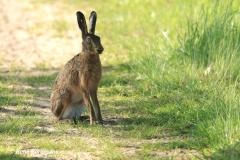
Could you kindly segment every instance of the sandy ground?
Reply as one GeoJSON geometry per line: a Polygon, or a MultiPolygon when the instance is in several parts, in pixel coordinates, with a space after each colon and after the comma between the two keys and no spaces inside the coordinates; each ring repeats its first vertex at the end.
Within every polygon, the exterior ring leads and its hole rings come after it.
{"type": "MultiPolygon", "coordinates": [[[[75,23],[72,28],[65,32],[64,38],[59,37],[55,35],[54,29],[52,29],[55,24],[60,18],[56,16],[58,10],[48,5],[42,7],[31,5],[26,1],[6,0],[0,0],[0,37],[1,41],[0,46],[0,67],[6,69],[17,69],[21,68],[27,70],[38,67],[58,68],[60,66],[74,55],[78,53],[80,49],[80,34],[75,23]]],[[[72,18],[63,18],[65,19],[69,19],[70,23],[76,22],[72,18]]]]}

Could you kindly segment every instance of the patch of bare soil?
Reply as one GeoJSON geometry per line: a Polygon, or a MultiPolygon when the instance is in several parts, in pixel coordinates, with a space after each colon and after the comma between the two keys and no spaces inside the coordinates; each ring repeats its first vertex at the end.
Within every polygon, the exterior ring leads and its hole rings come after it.
{"type": "Polygon", "coordinates": [[[56,160],[80,160],[78,159],[85,160],[97,160],[99,159],[95,157],[90,154],[91,153],[85,152],[74,152],[74,153],[70,151],[58,151],[54,150],[36,149],[26,149],[24,150],[17,150],[15,154],[22,155],[24,156],[37,158],[46,159],[51,160],[49,159],[56,160]],[[50,158],[52,157],[60,157],[58,158],[50,158]]]}
{"type": "MultiPolygon", "coordinates": [[[[36,67],[47,67],[56,68],[63,65],[63,62],[65,62],[75,55],[79,51],[80,45],[78,32],[76,26],[75,29],[69,29],[63,37],[55,36],[55,31],[53,26],[64,16],[58,17],[55,15],[63,15],[57,13],[62,11],[59,6],[55,5],[46,4],[42,5],[33,5],[28,1],[4,0],[0,0],[0,37],[1,41],[0,46],[0,68],[6,70],[10,68],[19,69],[29,70],[36,67]]],[[[71,18],[68,18],[70,24],[74,22],[71,18]]]]}
{"type": "Polygon", "coordinates": [[[155,151],[151,153],[153,155],[157,157],[164,158],[172,158],[176,160],[189,160],[194,158],[197,159],[204,159],[202,155],[200,154],[195,150],[184,149],[176,148],[178,149],[174,149],[169,151],[155,151]]]}
{"type": "MultiPolygon", "coordinates": [[[[136,155],[141,154],[141,147],[144,145],[148,145],[160,144],[163,146],[167,144],[175,142],[188,141],[192,138],[184,136],[173,136],[166,134],[164,134],[164,137],[160,138],[144,140],[129,140],[119,139],[115,141],[121,144],[122,143],[121,151],[125,156],[130,157],[136,155]]],[[[157,157],[160,159],[167,159],[172,158],[178,160],[190,160],[194,158],[197,159],[204,159],[202,155],[198,151],[193,149],[175,148],[176,149],[172,149],[154,150],[149,152],[149,155],[156,157],[157,157]]]]}

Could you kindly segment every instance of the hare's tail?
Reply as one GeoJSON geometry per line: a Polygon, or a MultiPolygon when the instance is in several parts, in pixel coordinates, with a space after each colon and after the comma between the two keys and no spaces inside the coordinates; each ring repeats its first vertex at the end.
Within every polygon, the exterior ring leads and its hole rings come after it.
{"type": "Polygon", "coordinates": [[[57,117],[59,117],[63,109],[63,106],[60,99],[55,100],[54,101],[52,100],[51,106],[51,110],[53,114],[57,117]]]}

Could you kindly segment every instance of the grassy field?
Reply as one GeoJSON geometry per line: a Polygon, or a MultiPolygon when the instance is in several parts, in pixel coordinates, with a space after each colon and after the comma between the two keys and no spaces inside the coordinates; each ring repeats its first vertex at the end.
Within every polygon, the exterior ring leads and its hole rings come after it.
{"type": "Polygon", "coordinates": [[[227,0],[218,1],[206,0],[153,0],[149,1],[131,0],[114,1],[110,0],[102,1],[54,0],[23,0],[22,3],[10,0],[1,5],[12,4],[12,9],[4,9],[10,13],[18,12],[19,16],[15,20],[13,14],[7,14],[3,11],[0,16],[6,14],[9,20],[5,21],[0,19],[0,24],[6,28],[5,32],[10,33],[2,37],[13,43],[3,43],[3,48],[0,52],[0,120],[0,159],[124,159],[197,159],[236,160],[240,159],[240,82],[239,78],[240,28],[239,14],[240,4],[237,0],[233,1],[227,0]],[[96,10],[98,14],[98,19],[96,31],[102,38],[105,51],[101,57],[104,72],[99,91],[100,104],[105,122],[104,126],[97,125],[89,126],[88,123],[56,122],[49,108],[49,98],[53,82],[58,72],[68,60],[80,50],[81,34],[77,27],[75,14],[76,10],[82,10],[87,17],[92,10],[96,10]],[[25,20],[24,26],[21,20],[25,20]]]}

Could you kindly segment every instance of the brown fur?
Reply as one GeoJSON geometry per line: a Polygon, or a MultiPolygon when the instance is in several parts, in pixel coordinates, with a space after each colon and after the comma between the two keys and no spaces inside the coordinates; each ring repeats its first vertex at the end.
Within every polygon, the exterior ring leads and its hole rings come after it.
{"type": "MultiPolygon", "coordinates": [[[[72,117],[63,117],[66,110],[75,105],[79,107],[87,106],[89,111],[90,123],[91,124],[96,120],[102,124],[102,118],[99,104],[97,96],[97,91],[98,87],[101,77],[102,72],[100,59],[99,54],[104,50],[100,42],[100,38],[92,34],[84,33],[83,28],[84,26],[79,26],[82,31],[83,37],[82,48],[82,52],[75,56],[67,63],[62,71],[58,75],[54,84],[52,93],[51,98],[51,109],[54,114],[58,119],[69,118],[74,118],[72,117]]],[[[93,31],[95,30],[95,26],[93,27],[90,26],[93,31]]],[[[79,25],[85,24],[81,21],[79,25]]]]}

